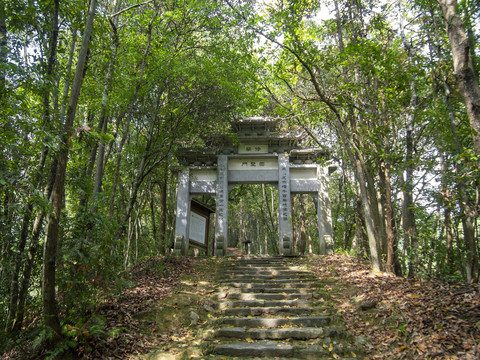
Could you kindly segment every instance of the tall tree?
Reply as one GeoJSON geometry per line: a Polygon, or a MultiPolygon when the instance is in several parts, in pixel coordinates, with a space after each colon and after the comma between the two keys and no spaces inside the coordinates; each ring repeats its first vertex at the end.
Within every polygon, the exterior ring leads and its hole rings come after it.
{"type": "Polygon", "coordinates": [[[463,97],[467,112],[473,132],[474,147],[476,152],[480,154],[480,89],[476,72],[473,65],[471,49],[472,46],[467,35],[464,24],[460,15],[457,11],[458,7],[457,0],[439,0],[440,5],[445,19],[448,36],[451,47],[456,78],[459,90],[463,97]]]}
{"type": "Polygon", "coordinates": [[[55,338],[58,339],[61,337],[61,329],[57,311],[56,290],[56,265],[60,218],[65,194],[65,181],[69,150],[72,139],[75,135],[73,127],[78,102],[83,81],[88,49],[91,38],[96,11],[97,1],[91,0],[86,21],[82,42],[77,61],[77,65],[71,91],[68,108],[64,125],[62,138],[57,158],[57,166],[56,170],[55,183],[52,194],[52,212],[49,218],[44,252],[43,273],[43,289],[42,287],[43,301],[44,321],[46,326],[52,331],[55,338]]]}

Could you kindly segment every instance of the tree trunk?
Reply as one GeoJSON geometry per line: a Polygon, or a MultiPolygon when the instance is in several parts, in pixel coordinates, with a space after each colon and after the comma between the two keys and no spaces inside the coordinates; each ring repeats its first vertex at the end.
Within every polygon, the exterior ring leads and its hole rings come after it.
{"type": "Polygon", "coordinates": [[[452,229],[451,208],[451,204],[453,203],[452,194],[449,188],[446,180],[447,174],[447,167],[446,163],[445,156],[442,150],[440,148],[440,163],[441,167],[442,179],[441,192],[443,196],[443,203],[442,205],[444,209],[444,225],[445,229],[446,249],[446,255],[445,264],[449,275],[453,275],[454,271],[454,266],[455,258],[454,260],[453,237],[452,229]]]}
{"type": "Polygon", "coordinates": [[[405,238],[405,243],[409,245],[409,253],[408,274],[409,278],[415,276],[418,270],[419,263],[418,252],[418,236],[415,221],[415,217],[413,209],[413,171],[414,167],[413,160],[413,146],[412,129],[408,128],[406,136],[406,167],[403,194],[403,211],[402,209],[404,234],[405,238]]]}
{"type": "Polygon", "coordinates": [[[152,19],[149,25],[148,30],[148,35],[147,42],[143,56],[141,66],[140,72],[140,76],[138,80],[127,111],[127,119],[123,135],[117,150],[116,165],[112,188],[110,200],[110,209],[109,213],[110,217],[113,217],[114,206],[115,200],[116,190],[118,183],[120,173],[120,169],[122,154],[123,147],[128,137],[129,133],[129,128],[132,117],[132,113],[133,109],[140,87],[144,80],[143,80],[145,69],[146,59],[150,48],[153,19],[152,19]]]}
{"type": "Polygon", "coordinates": [[[291,207],[292,227],[292,249],[294,254],[297,250],[297,236],[296,221],[298,218],[299,213],[300,212],[296,211],[295,204],[295,197],[291,195],[291,207]]]}
{"type": "MultiPolygon", "coordinates": [[[[116,63],[117,53],[119,41],[118,38],[115,18],[110,21],[112,32],[112,42],[113,44],[107,72],[102,98],[99,125],[101,124],[100,134],[106,134],[108,126],[107,108],[113,81],[113,76],[116,63]]],[[[103,139],[100,139],[98,146],[98,151],[96,163],[96,167],[92,197],[92,201],[94,202],[101,190],[102,181],[104,172],[105,162],[104,164],[105,156],[105,143],[103,139]]],[[[112,10],[112,14],[114,14],[119,10],[120,6],[121,0],[116,1],[112,10]]]]}
{"type": "MultiPolygon", "coordinates": [[[[475,280],[476,276],[474,273],[478,268],[478,262],[474,224],[475,214],[474,209],[472,209],[471,200],[469,197],[467,190],[467,186],[461,178],[458,182],[458,187],[460,207],[462,212],[462,224],[464,232],[464,239],[466,252],[465,275],[467,282],[471,283],[475,280]]],[[[457,134],[457,130],[455,122],[455,116],[450,104],[450,96],[451,92],[448,84],[444,82],[445,93],[452,136],[456,154],[461,154],[461,146],[457,134]]],[[[463,170],[463,165],[459,162],[455,162],[456,169],[457,173],[461,174],[463,170]]]]}
{"type": "Polygon", "coordinates": [[[127,238],[127,241],[125,249],[124,258],[124,269],[126,270],[128,268],[129,260],[130,247],[132,234],[133,234],[132,223],[132,219],[130,216],[128,224],[127,238]]]}
{"type": "Polygon", "coordinates": [[[391,185],[390,170],[390,165],[384,160],[381,161],[380,179],[384,192],[385,202],[384,206],[385,212],[385,217],[387,240],[387,259],[385,267],[385,271],[395,275],[395,269],[394,265],[395,261],[395,236],[393,224],[394,224],[394,219],[392,197],[391,185]]]}
{"type": "Polygon", "coordinates": [[[306,227],[305,222],[306,224],[305,218],[306,214],[305,211],[304,196],[302,193],[300,196],[299,202],[300,234],[300,238],[298,243],[297,250],[298,254],[303,255],[305,254],[307,238],[306,237],[306,227]]]}
{"type": "Polygon", "coordinates": [[[58,340],[61,336],[60,324],[57,311],[56,292],[56,264],[59,224],[64,196],[66,171],[68,159],[68,153],[71,139],[73,126],[79,97],[83,81],[85,64],[94,21],[97,2],[96,0],[91,0],[90,6],[81,47],[79,54],[64,127],[64,132],[57,158],[57,168],[56,172],[55,183],[52,194],[52,212],[49,217],[49,221],[44,249],[42,294],[43,302],[43,313],[45,325],[53,332],[54,338],[58,340]]]}
{"type": "Polygon", "coordinates": [[[153,193],[153,185],[152,188],[150,191],[150,198],[151,196],[150,203],[151,219],[153,236],[154,242],[156,242],[158,238],[157,235],[157,231],[155,211],[155,197],[153,193]]]}
{"type": "Polygon", "coordinates": [[[364,175],[364,165],[358,158],[355,162],[356,168],[357,180],[359,184],[362,204],[363,204],[363,208],[367,233],[371,262],[373,270],[378,271],[382,271],[382,260],[381,262],[379,247],[381,243],[377,231],[375,211],[378,211],[378,206],[375,208],[376,203],[372,205],[372,196],[368,197],[368,186],[374,188],[373,184],[367,184],[364,175]]]}
{"type": "Polygon", "coordinates": [[[338,5],[338,1],[334,1],[337,30],[337,36],[338,46],[340,53],[343,53],[344,51],[343,30],[343,25],[341,19],[341,17],[338,5]]]}
{"type": "MultiPolygon", "coordinates": [[[[24,261],[24,253],[31,221],[31,217],[33,210],[33,200],[30,198],[27,203],[22,221],[22,226],[19,240],[17,253],[14,257],[14,271],[12,275],[12,279],[10,289],[10,304],[8,316],[5,325],[5,329],[7,332],[11,330],[12,323],[17,316],[19,297],[19,281],[22,265],[24,261]]],[[[45,147],[42,151],[35,178],[32,184],[32,188],[37,188],[41,180],[41,178],[48,152],[48,147],[45,147]]]]}
{"type": "MultiPolygon", "coordinates": [[[[46,215],[46,211],[42,209],[37,214],[32,229],[30,243],[28,249],[27,256],[23,271],[23,275],[18,297],[17,311],[12,327],[12,333],[18,333],[22,326],[24,315],[26,297],[28,293],[28,290],[30,285],[31,273],[35,263],[35,258],[38,251],[40,235],[43,227],[44,219],[46,215]]],[[[45,197],[49,200],[53,189],[57,164],[55,160],[51,165],[51,169],[48,181],[44,191],[45,197]]]]}
{"type": "MultiPolygon", "coordinates": [[[[275,226],[272,214],[272,210],[271,210],[269,205],[269,201],[265,185],[262,183],[262,193],[264,209],[266,216],[267,214],[266,224],[268,231],[268,243],[270,244],[269,249],[269,255],[276,254],[278,250],[278,246],[275,240],[274,232],[275,226]]],[[[273,197],[272,200],[273,202],[273,197]]]]}
{"type": "Polygon", "coordinates": [[[456,11],[457,7],[457,0],[438,0],[446,22],[446,26],[449,40],[452,51],[455,75],[460,92],[462,94],[473,133],[474,147],[475,151],[480,154],[480,88],[478,83],[470,54],[470,46],[463,22],[460,16],[456,11]]]}
{"type": "Polygon", "coordinates": [[[73,59],[77,40],[77,33],[76,29],[72,29],[72,38],[70,46],[69,53],[68,62],[66,71],[65,80],[60,111],[59,117],[56,120],[60,119],[60,121],[63,121],[66,112],[68,97],[70,86],[71,76],[71,72],[73,63],[73,59]]]}
{"type": "MultiPolygon", "coordinates": [[[[29,199],[25,208],[22,224],[17,253],[14,258],[14,270],[11,283],[10,292],[10,305],[9,314],[5,326],[6,331],[10,330],[11,323],[16,317],[18,297],[20,269],[21,269],[33,208],[33,200],[29,199]]],[[[53,2],[51,25],[47,53],[48,55],[44,78],[43,109],[43,117],[44,125],[51,124],[50,111],[50,92],[56,60],[58,37],[58,28],[59,0],[53,2]]],[[[45,146],[41,153],[39,162],[32,185],[32,189],[36,189],[41,179],[43,170],[48,153],[49,148],[45,146]]]]}
{"type": "Polygon", "coordinates": [[[7,84],[6,79],[6,69],[8,50],[8,45],[7,32],[6,21],[5,0],[0,0],[0,109],[5,109],[4,104],[6,97],[7,90],[6,87],[7,84]]]}

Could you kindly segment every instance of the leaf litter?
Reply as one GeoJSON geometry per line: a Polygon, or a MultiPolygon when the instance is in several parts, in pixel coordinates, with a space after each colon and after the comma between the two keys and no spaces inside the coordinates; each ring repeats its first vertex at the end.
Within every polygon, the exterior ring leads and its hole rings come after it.
{"type": "Polygon", "coordinates": [[[416,278],[403,278],[384,273],[375,273],[357,259],[344,255],[336,254],[311,258],[310,263],[315,274],[328,288],[327,292],[337,311],[337,315],[342,318],[346,326],[354,336],[366,338],[366,359],[443,359],[447,360],[462,359],[480,359],[480,289],[479,285],[459,284],[450,284],[434,280],[427,281],[416,278]]]}
{"type": "Polygon", "coordinates": [[[134,359],[140,354],[144,354],[161,341],[175,341],[175,337],[188,336],[188,330],[181,328],[175,333],[163,333],[152,336],[155,332],[155,323],[138,320],[136,315],[155,307],[158,302],[166,297],[175,293],[175,287],[181,282],[181,276],[192,272],[194,268],[194,259],[187,257],[152,257],[130,268],[128,273],[122,274],[132,285],[124,288],[119,294],[110,294],[104,297],[98,307],[97,314],[105,319],[106,336],[92,337],[77,349],[77,355],[86,360],[95,359],[134,359]]]}

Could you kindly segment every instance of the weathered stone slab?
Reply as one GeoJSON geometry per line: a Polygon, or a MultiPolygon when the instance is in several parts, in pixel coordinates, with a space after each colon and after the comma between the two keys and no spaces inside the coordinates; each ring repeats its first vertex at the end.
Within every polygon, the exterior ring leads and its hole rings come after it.
{"type": "Polygon", "coordinates": [[[236,308],[247,307],[283,307],[281,306],[290,307],[305,307],[311,305],[311,301],[299,300],[234,300],[232,301],[225,301],[218,304],[218,309],[236,308]]]}
{"type": "Polygon", "coordinates": [[[230,338],[245,339],[249,338],[255,340],[283,340],[287,339],[304,340],[321,338],[325,336],[325,330],[322,328],[307,327],[303,328],[279,328],[257,329],[249,329],[238,327],[232,328],[223,328],[217,331],[217,337],[230,338]]]}
{"type": "Polygon", "coordinates": [[[231,270],[227,270],[223,272],[223,275],[269,275],[273,276],[284,275],[305,275],[312,276],[311,272],[306,271],[302,271],[289,269],[285,268],[278,268],[274,269],[266,267],[260,268],[253,267],[249,268],[248,267],[242,269],[238,268],[231,270]]]}
{"type": "Polygon", "coordinates": [[[313,309],[309,307],[246,307],[242,308],[229,308],[224,310],[223,313],[227,316],[258,316],[267,315],[290,314],[300,315],[303,314],[309,314],[313,312],[313,309]]]}
{"type": "Polygon", "coordinates": [[[255,273],[245,274],[247,273],[239,274],[231,274],[225,273],[221,275],[221,278],[225,280],[228,279],[233,279],[236,281],[253,281],[258,282],[262,280],[271,280],[278,281],[287,279],[290,281],[294,281],[308,279],[314,279],[312,274],[301,274],[293,272],[291,273],[276,274],[260,273],[255,273]]]}
{"type": "Polygon", "coordinates": [[[310,293],[290,293],[292,294],[281,293],[224,293],[226,292],[217,294],[218,299],[243,300],[284,300],[307,299],[312,299],[314,294],[310,293]]]}
{"type": "Polygon", "coordinates": [[[267,357],[271,356],[276,357],[292,357],[294,353],[294,347],[288,344],[280,344],[276,342],[258,342],[254,343],[244,342],[235,342],[237,343],[221,344],[216,346],[213,352],[214,354],[230,356],[242,356],[263,357],[267,357]]]}
{"type": "Polygon", "coordinates": [[[227,283],[230,282],[234,283],[252,285],[259,284],[263,286],[266,285],[272,286],[275,285],[280,285],[285,284],[291,287],[305,287],[303,286],[298,286],[304,283],[309,283],[316,282],[316,279],[312,278],[299,279],[295,281],[291,279],[273,279],[275,278],[269,279],[240,279],[237,278],[233,279],[226,279],[220,280],[221,284],[223,282],[227,283]]]}
{"type": "Polygon", "coordinates": [[[267,317],[263,318],[259,317],[255,318],[248,317],[226,318],[221,319],[219,323],[226,325],[238,327],[241,326],[248,328],[253,328],[257,327],[270,328],[285,326],[321,327],[329,325],[331,321],[330,316],[326,315],[320,316],[308,316],[300,317],[278,318],[267,317]]]}

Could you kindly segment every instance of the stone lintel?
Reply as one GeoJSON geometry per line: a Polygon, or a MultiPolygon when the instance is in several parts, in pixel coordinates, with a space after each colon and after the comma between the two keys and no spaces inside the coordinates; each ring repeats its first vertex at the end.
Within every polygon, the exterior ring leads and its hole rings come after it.
{"type": "Polygon", "coordinates": [[[293,194],[303,194],[318,193],[319,189],[318,183],[317,181],[309,180],[292,180],[291,178],[290,183],[290,192],[293,194]]]}
{"type": "Polygon", "coordinates": [[[198,195],[205,194],[215,195],[216,193],[216,181],[192,181],[190,185],[190,193],[194,195],[198,195]]]}

